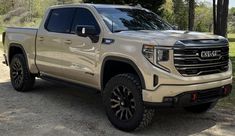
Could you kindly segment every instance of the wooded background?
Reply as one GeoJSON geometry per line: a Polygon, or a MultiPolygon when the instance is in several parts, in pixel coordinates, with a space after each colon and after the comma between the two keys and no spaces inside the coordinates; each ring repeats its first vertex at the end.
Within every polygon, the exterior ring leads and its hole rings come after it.
{"type": "Polygon", "coordinates": [[[68,4],[85,2],[88,3],[93,3],[126,4],[133,5],[140,4],[144,7],[153,11],[172,24],[178,26],[179,29],[184,30],[191,30],[205,32],[213,32],[220,35],[226,36],[227,32],[231,33],[235,33],[235,8],[228,9],[228,0],[216,0],[210,1],[213,3],[202,2],[198,2],[194,0],[6,0],[0,0],[0,31],[4,31],[3,30],[5,26],[30,26],[35,27],[39,25],[42,17],[45,11],[48,7],[53,5],[68,4]]]}

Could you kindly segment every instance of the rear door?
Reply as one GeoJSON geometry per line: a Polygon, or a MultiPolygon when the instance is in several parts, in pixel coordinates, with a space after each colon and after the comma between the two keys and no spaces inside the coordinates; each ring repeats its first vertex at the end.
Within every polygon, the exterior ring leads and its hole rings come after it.
{"type": "Polygon", "coordinates": [[[39,70],[45,74],[61,77],[64,75],[62,70],[64,66],[64,61],[68,61],[64,55],[65,50],[67,46],[67,42],[65,38],[63,37],[66,37],[70,35],[71,28],[73,20],[73,17],[76,10],[75,8],[59,8],[57,9],[52,9],[48,15],[47,19],[44,26],[41,26],[38,32],[36,47],[37,53],[36,59],[37,59],[36,63],[39,70]]]}

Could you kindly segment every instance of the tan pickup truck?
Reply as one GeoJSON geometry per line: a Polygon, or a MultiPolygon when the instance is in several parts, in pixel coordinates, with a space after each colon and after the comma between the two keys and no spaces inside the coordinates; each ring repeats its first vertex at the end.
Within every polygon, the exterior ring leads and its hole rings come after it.
{"type": "Polygon", "coordinates": [[[202,33],[174,30],[172,26],[161,19],[158,15],[144,8],[127,6],[113,5],[82,4],[78,5],[55,6],[48,9],[39,29],[27,28],[8,28],[3,34],[5,64],[9,65],[11,81],[14,88],[18,91],[24,92],[32,89],[35,81],[35,77],[46,79],[51,79],[83,85],[95,88],[101,91],[105,108],[108,118],[113,125],[119,129],[126,131],[131,131],[148,125],[151,121],[155,112],[155,108],[160,106],[171,107],[179,106],[193,113],[201,113],[206,111],[213,107],[219,99],[229,95],[232,89],[232,65],[229,59],[229,45],[228,40],[223,37],[214,35],[210,35],[202,33]]]}

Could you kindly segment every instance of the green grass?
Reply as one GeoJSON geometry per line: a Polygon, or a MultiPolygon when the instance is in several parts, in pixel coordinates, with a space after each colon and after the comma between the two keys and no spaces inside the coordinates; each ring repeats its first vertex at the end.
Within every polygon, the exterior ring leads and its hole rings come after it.
{"type": "MultiPolygon", "coordinates": [[[[218,105],[221,106],[230,108],[234,108],[235,110],[235,80],[234,78],[233,81],[233,88],[232,92],[229,97],[225,98],[220,101],[218,105]]],[[[228,37],[230,44],[230,58],[232,62],[233,66],[233,77],[235,78],[235,34],[229,34],[228,37]]]]}
{"type": "Polygon", "coordinates": [[[5,30],[5,28],[1,26],[0,27],[0,34],[2,34],[5,30]]]}

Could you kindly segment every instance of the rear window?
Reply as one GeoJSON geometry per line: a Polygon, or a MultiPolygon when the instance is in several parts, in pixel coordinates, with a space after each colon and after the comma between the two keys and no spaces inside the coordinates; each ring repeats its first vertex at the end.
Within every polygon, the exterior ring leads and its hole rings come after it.
{"type": "Polygon", "coordinates": [[[55,9],[51,10],[50,14],[45,27],[48,31],[52,32],[63,33],[70,33],[71,26],[73,21],[73,17],[76,9],[74,8],[64,8],[60,9],[55,9]]]}

